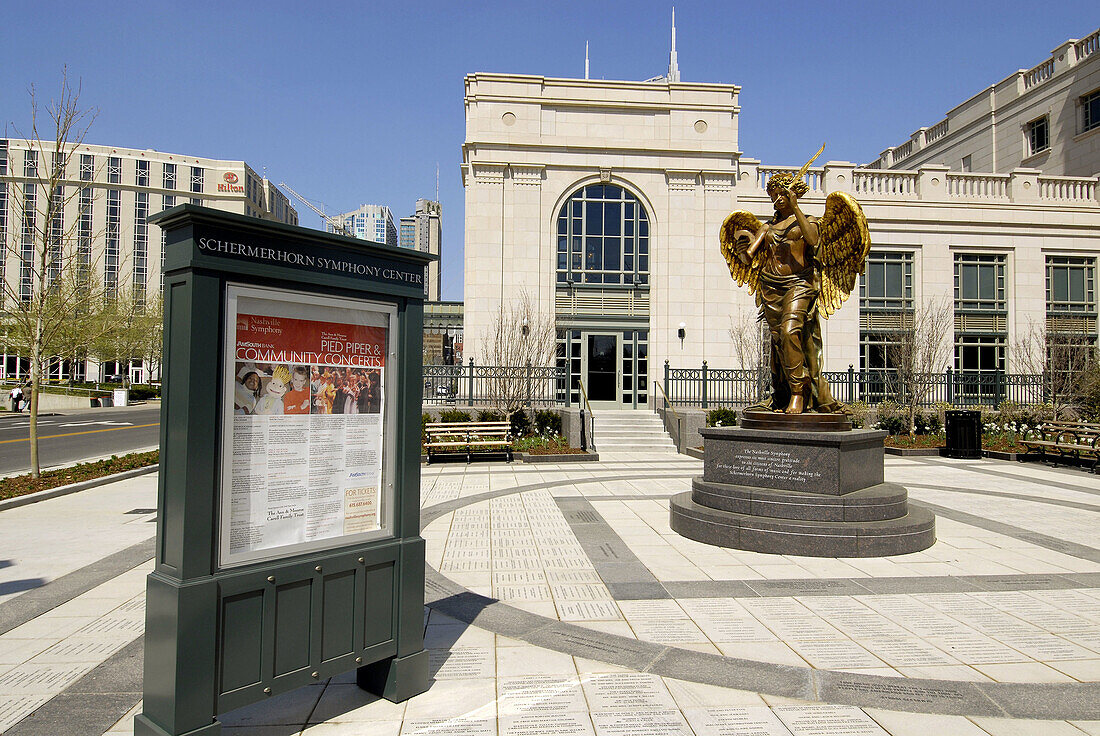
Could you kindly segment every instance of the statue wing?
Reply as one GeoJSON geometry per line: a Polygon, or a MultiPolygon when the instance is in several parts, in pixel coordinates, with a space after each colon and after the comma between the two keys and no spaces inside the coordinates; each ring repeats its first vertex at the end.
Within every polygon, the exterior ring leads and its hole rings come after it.
{"type": "Polygon", "coordinates": [[[764,248],[758,249],[753,258],[747,263],[742,258],[747,260],[747,251],[752,239],[764,225],[756,216],[749,212],[741,210],[734,212],[727,216],[720,229],[721,252],[728,265],[731,275],[739,286],[747,285],[751,294],[755,294],[757,290],[757,280],[764,261],[764,248]]]}
{"type": "Polygon", "coordinates": [[[837,311],[855,288],[859,275],[863,273],[871,243],[867,223],[861,207],[855,199],[846,193],[836,192],[827,195],[824,216],[817,222],[820,238],[816,258],[821,268],[821,292],[819,303],[826,319],[837,311]]]}

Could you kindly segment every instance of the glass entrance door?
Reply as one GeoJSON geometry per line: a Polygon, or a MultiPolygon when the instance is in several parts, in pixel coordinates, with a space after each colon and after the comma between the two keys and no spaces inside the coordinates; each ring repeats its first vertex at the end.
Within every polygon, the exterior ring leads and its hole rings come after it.
{"type": "Polygon", "coordinates": [[[586,333],[584,341],[584,381],[589,401],[595,409],[599,406],[606,408],[616,406],[621,388],[621,375],[618,369],[621,358],[620,336],[616,334],[604,334],[586,333]]]}

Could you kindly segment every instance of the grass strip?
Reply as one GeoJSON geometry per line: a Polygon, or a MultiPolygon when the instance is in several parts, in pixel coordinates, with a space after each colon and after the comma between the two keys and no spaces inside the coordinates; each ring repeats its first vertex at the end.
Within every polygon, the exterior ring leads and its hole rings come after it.
{"type": "Polygon", "coordinates": [[[73,466],[42,472],[39,478],[32,478],[31,474],[10,477],[0,480],[0,500],[8,499],[75,483],[96,479],[125,471],[153,465],[159,463],[159,449],[148,452],[115,456],[102,460],[77,464],[73,466]]]}

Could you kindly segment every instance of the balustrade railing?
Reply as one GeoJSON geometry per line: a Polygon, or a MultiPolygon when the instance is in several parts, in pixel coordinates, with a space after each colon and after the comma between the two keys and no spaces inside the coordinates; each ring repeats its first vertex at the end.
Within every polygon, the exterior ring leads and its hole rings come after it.
{"type": "Polygon", "coordinates": [[[904,171],[856,169],[853,173],[853,190],[856,195],[871,196],[892,196],[915,197],[917,193],[918,177],[918,172],[904,171]]]}
{"type": "Polygon", "coordinates": [[[948,131],[948,119],[944,119],[944,120],[929,128],[925,132],[925,144],[930,143],[945,135],[948,131]]]}
{"type": "Polygon", "coordinates": [[[1083,179],[1076,177],[1038,176],[1039,198],[1044,201],[1070,201],[1074,202],[1095,201],[1096,195],[1096,180],[1083,179]]]}
{"type": "Polygon", "coordinates": [[[962,173],[947,173],[945,177],[947,196],[955,198],[1008,199],[1010,175],[962,173]]]}
{"type": "Polygon", "coordinates": [[[1052,77],[1054,72],[1054,59],[1049,59],[1024,73],[1024,87],[1026,89],[1043,82],[1052,77]]]}
{"type": "Polygon", "coordinates": [[[1085,38],[1079,41],[1075,44],[1075,57],[1078,62],[1100,49],[1100,31],[1097,31],[1085,38]]]}
{"type": "MultiPolygon", "coordinates": [[[[823,195],[823,168],[809,168],[802,178],[803,182],[809,187],[807,195],[823,195]]],[[[794,175],[798,172],[798,167],[787,167],[761,166],[758,170],[758,186],[765,190],[768,179],[775,175],[783,173],[794,175]]]]}

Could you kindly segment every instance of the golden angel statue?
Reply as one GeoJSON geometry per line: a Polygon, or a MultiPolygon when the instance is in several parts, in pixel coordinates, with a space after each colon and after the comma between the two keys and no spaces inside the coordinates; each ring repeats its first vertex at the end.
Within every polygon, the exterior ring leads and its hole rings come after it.
{"type": "Polygon", "coordinates": [[[825,413],[843,412],[844,406],[833,398],[827,382],[822,376],[822,344],[819,317],[829,318],[848,298],[865,266],[871,240],[861,206],[847,193],[833,192],[826,198],[824,215],[820,219],[803,214],[797,199],[809,189],[800,176],[783,173],[771,177],[765,186],[776,210],[772,218],[763,224],[748,211],[735,211],[726,218],[720,232],[721,250],[736,283],[748,287],[771,334],[772,399],[752,408],[799,414],[809,411],[825,413]]]}

